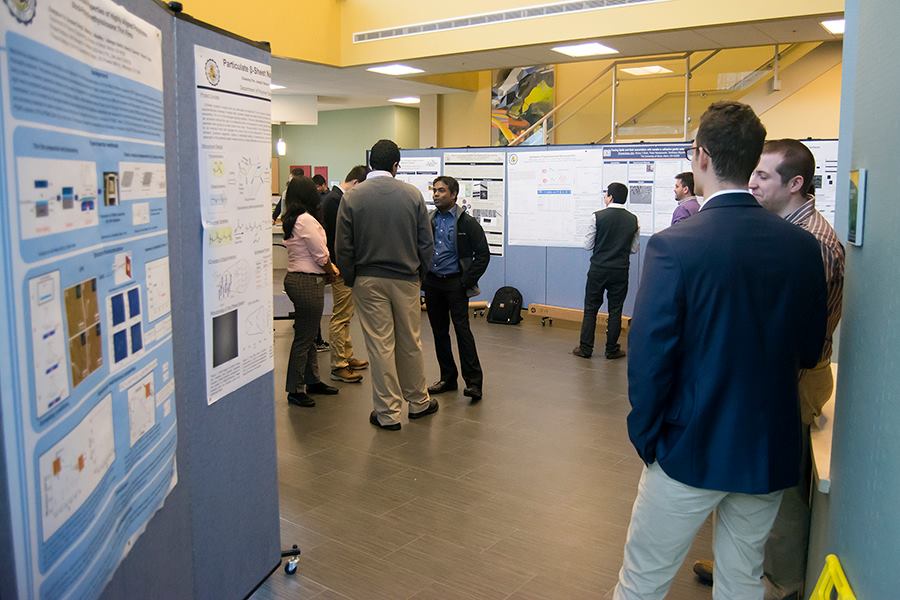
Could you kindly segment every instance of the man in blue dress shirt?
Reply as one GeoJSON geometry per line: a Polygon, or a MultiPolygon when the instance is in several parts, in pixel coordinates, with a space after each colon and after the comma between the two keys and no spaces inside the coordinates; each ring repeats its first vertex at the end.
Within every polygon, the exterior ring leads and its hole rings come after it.
{"type": "Polygon", "coordinates": [[[458,389],[458,372],[452,353],[449,329],[452,320],[460,357],[460,366],[466,386],[464,392],[474,404],[482,399],[483,375],[469,321],[468,298],[479,294],[477,283],[487,268],[490,257],[489,246],[481,224],[456,203],[460,186],[453,177],[441,176],[432,181],[433,199],[436,209],[431,216],[435,244],[432,265],[423,283],[427,313],[433,332],[437,357],[440,368],[440,380],[429,387],[429,394],[438,394],[458,389]]]}

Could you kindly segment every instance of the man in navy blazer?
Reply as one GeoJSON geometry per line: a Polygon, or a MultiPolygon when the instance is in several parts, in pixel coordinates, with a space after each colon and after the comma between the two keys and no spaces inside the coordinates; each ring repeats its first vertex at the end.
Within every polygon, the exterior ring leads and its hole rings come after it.
{"type": "Polygon", "coordinates": [[[717,102],[703,114],[694,146],[688,149],[697,193],[707,198],[699,214],[649,239],[629,337],[629,437],[645,465],[633,510],[623,564],[614,596],[616,600],[663,599],[701,524],[716,509],[714,599],[762,600],[763,548],[785,489],[798,484],[802,430],[797,382],[800,369],[814,367],[821,353],[826,330],[826,292],[821,253],[814,237],[762,208],[747,190],[749,177],[758,162],[766,131],[750,107],[736,102],[717,102]]]}

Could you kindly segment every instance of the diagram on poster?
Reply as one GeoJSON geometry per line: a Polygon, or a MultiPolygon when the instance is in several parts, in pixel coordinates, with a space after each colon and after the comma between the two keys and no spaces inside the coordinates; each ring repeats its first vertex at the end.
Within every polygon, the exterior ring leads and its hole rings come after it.
{"type": "Polygon", "coordinates": [[[40,457],[39,468],[42,491],[42,524],[43,540],[48,540],[75,512],[94,490],[115,460],[114,433],[112,413],[112,398],[108,395],[93,409],[83,421],[47,452],[40,457]]]}
{"type": "Polygon", "coordinates": [[[505,225],[505,156],[503,152],[455,153],[448,152],[444,156],[444,174],[453,177],[459,182],[460,188],[458,199],[458,204],[466,209],[469,214],[478,220],[485,232],[492,255],[502,256],[505,225]]]}
{"type": "Polygon", "coordinates": [[[207,400],[210,404],[273,369],[272,328],[259,328],[259,315],[271,315],[272,294],[270,184],[271,179],[270,76],[269,66],[200,46],[194,46],[197,107],[200,193],[203,225],[204,294],[207,400]]]}
{"type": "Polygon", "coordinates": [[[62,294],[59,270],[34,278],[29,281],[32,338],[32,360],[36,385],[35,395],[37,414],[39,418],[69,395],[69,389],[66,356],[67,337],[64,331],[62,315],[62,294]]]}
{"type": "Polygon", "coordinates": [[[436,177],[441,174],[441,154],[436,154],[432,156],[402,157],[395,179],[409,183],[418,189],[422,194],[423,199],[429,211],[434,210],[431,188],[431,184],[436,177]]]}
{"type": "Polygon", "coordinates": [[[95,163],[85,161],[48,159],[21,157],[17,161],[22,238],[26,239],[54,234],[87,227],[95,227],[98,223],[97,198],[97,168],[95,163]]]}

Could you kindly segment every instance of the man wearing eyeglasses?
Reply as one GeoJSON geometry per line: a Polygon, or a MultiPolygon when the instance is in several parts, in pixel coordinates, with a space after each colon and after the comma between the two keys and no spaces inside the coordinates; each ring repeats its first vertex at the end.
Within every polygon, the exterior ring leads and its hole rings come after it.
{"type": "Polygon", "coordinates": [[[663,599],[698,530],[715,509],[713,600],[761,600],[764,593],[762,579],[764,546],[786,488],[794,487],[800,478],[801,426],[797,381],[800,369],[814,367],[819,360],[826,331],[826,292],[824,270],[818,244],[808,233],[765,210],[747,190],[749,178],[758,162],[767,131],[749,106],[731,101],[712,104],[702,117],[696,140],[689,152],[696,191],[707,199],[698,214],[653,236],[648,244],[629,337],[629,437],[645,465],[634,506],[614,600],[663,599]]]}

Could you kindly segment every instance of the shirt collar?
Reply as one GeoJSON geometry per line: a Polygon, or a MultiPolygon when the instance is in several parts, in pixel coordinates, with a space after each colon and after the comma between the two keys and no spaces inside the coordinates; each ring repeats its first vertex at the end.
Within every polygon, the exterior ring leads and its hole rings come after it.
{"type": "Polygon", "coordinates": [[[677,201],[679,206],[687,202],[692,200],[696,201],[698,197],[694,196],[690,196],[688,197],[687,197],[677,201]]]}
{"type": "Polygon", "coordinates": [[[705,210],[709,205],[711,200],[721,195],[738,193],[745,194],[751,193],[746,189],[725,189],[717,192],[708,197],[706,197],[700,210],[705,210]]]}
{"type": "Polygon", "coordinates": [[[785,217],[786,221],[792,224],[801,224],[808,220],[809,218],[815,210],[815,200],[812,196],[797,209],[785,217]]]}
{"type": "Polygon", "coordinates": [[[394,175],[388,171],[380,170],[374,170],[367,174],[366,179],[372,179],[380,177],[394,177],[394,175]]]}
{"type": "Polygon", "coordinates": [[[620,204],[613,202],[609,203],[606,208],[613,208],[626,209],[626,207],[624,204],[620,204]]]}

